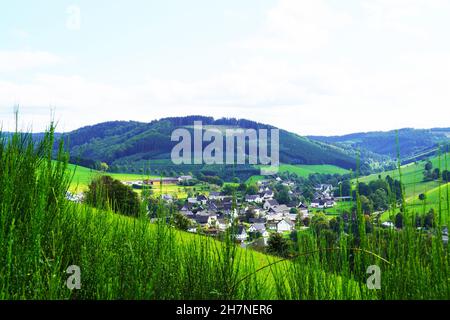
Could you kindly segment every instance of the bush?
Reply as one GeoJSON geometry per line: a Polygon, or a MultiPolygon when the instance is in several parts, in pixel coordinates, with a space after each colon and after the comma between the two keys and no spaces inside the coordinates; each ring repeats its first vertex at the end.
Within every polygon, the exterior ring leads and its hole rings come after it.
{"type": "Polygon", "coordinates": [[[95,179],[90,183],[89,188],[85,195],[85,201],[94,207],[102,209],[110,209],[115,212],[130,216],[138,216],[140,211],[140,201],[138,195],[129,187],[125,185],[120,181],[108,176],[102,176],[95,179]]]}

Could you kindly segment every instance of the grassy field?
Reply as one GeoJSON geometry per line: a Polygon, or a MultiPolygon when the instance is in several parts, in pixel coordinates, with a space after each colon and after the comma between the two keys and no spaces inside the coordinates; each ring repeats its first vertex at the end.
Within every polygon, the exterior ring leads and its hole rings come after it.
{"type": "MultiPolygon", "coordinates": [[[[428,160],[424,160],[417,162],[401,166],[401,180],[405,187],[405,199],[407,206],[408,212],[412,214],[418,214],[426,212],[432,208],[437,212],[440,204],[444,221],[447,222],[450,217],[450,212],[448,206],[448,184],[442,184],[438,181],[423,181],[423,174],[425,165],[428,160]],[[418,198],[421,193],[426,194],[426,200],[422,201],[418,198]]],[[[383,180],[388,175],[395,179],[400,180],[399,169],[358,178],[360,182],[368,183],[381,177],[383,180]]],[[[429,157],[433,165],[433,169],[439,167],[441,171],[446,170],[445,155],[429,157]]],[[[381,221],[392,220],[391,212],[386,212],[381,216],[381,221]]],[[[450,158],[450,153],[447,153],[447,162],[450,158]]],[[[355,186],[356,179],[352,181],[355,186]]]]}
{"type": "MultiPolygon", "coordinates": [[[[320,174],[339,174],[341,175],[349,173],[351,171],[332,165],[299,165],[281,164],[279,167],[279,172],[282,173],[288,172],[297,174],[298,176],[307,178],[311,174],[317,173],[320,174]]],[[[250,177],[247,181],[247,183],[253,184],[260,180],[264,180],[266,177],[262,175],[257,175],[250,177]]]]}
{"type": "Polygon", "coordinates": [[[329,208],[325,209],[325,211],[326,215],[331,217],[335,216],[340,215],[344,212],[350,212],[354,205],[355,207],[355,202],[353,201],[340,201],[342,202],[337,202],[335,206],[333,208],[329,208]]]}
{"type": "MultiPolygon", "coordinates": [[[[419,162],[401,166],[402,182],[405,186],[405,196],[407,200],[417,197],[420,193],[425,193],[440,186],[438,181],[431,181],[423,182],[423,176],[424,168],[426,161],[419,161],[419,162]]],[[[388,175],[395,179],[399,180],[400,178],[398,169],[393,170],[367,176],[361,177],[357,180],[367,183],[378,178],[380,175],[383,180],[388,175]]],[[[429,159],[432,163],[434,168],[441,168],[441,171],[445,170],[445,158],[443,154],[440,159],[440,161],[438,156],[434,156],[429,159]]],[[[450,160],[450,153],[448,153],[446,158],[450,160]]]]}
{"type": "MultiPolygon", "coordinates": [[[[158,176],[154,176],[135,174],[113,173],[104,173],[84,167],[68,164],[68,170],[73,177],[72,181],[70,184],[69,191],[76,193],[86,191],[91,180],[97,176],[105,174],[121,181],[137,181],[150,178],[153,179],[158,179],[158,176]]],[[[198,192],[209,195],[210,189],[209,184],[203,183],[195,186],[182,186],[175,184],[169,184],[161,186],[155,186],[151,189],[154,195],[168,194],[177,198],[186,198],[189,193],[194,194],[198,192]]],[[[143,191],[140,189],[134,189],[139,194],[143,191]]]]}
{"type": "Polygon", "coordinates": [[[105,173],[84,167],[70,164],[68,166],[69,173],[73,175],[69,190],[72,192],[81,192],[86,190],[88,186],[92,179],[100,175],[106,174],[111,176],[116,179],[123,181],[134,181],[141,180],[147,178],[158,178],[160,177],[153,176],[134,174],[112,173],[105,173]]]}

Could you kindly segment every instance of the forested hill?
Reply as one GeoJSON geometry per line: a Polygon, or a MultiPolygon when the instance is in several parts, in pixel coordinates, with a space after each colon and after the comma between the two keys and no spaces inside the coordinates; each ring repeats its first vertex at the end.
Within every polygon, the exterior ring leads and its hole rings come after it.
{"type": "MultiPolygon", "coordinates": [[[[275,127],[248,120],[229,118],[215,119],[211,117],[197,116],[189,116],[187,117],[178,117],[166,118],[146,123],[131,121],[121,121],[107,122],[81,128],[63,135],[68,146],[72,157],[84,161],[102,161],[111,165],[115,165],[126,162],[133,162],[147,160],[170,160],[170,153],[176,142],[170,141],[173,130],[183,127],[191,131],[194,121],[202,121],[204,128],[208,126],[219,126],[219,128],[237,128],[270,129],[275,127]]],[[[341,148],[306,138],[284,130],[280,130],[280,162],[292,164],[330,164],[349,169],[354,169],[356,164],[355,158],[345,153],[341,148]]]]}
{"type": "Polygon", "coordinates": [[[377,154],[396,158],[398,148],[402,159],[404,159],[426,153],[432,152],[441,144],[448,144],[450,140],[450,128],[416,129],[407,128],[403,129],[384,132],[378,132],[356,133],[340,136],[308,136],[313,140],[328,143],[344,148],[356,148],[366,150],[377,154]]]}

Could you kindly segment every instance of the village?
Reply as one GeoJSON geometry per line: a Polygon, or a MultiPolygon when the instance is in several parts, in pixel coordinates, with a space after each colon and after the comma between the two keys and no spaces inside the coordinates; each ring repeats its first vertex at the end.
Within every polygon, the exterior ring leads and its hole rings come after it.
{"type": "MultiPolygon", "coordinates": [[[[323,212],[328,209],[334,208],[339,201],[347,201],[349,197],[335,197],[333,193],[335,189],[332,184],[319,184],[315,186],[313,197],[309,204],[305,201],[295,200],[301,198],[295,181],[285,180],[278,176],[268,176],[265,180],[256,181],[255,194],[242,193],[235,195],[229,194],[223,190],[219,191],[199,192],[195,195],[189,196],[181,200],[172,194],[160,194],[159,198],[167,205],[177,206],[179,212],[188,222],[188,226],[185,231],[192,233],[199,233],[214,236],[218,236],[226,231],[233,225],[234,239],[242,244],[258,240],[265,246],[271,234],[276,233],[287,235],[296,230],[303,230],[308,228],[314,213],[323,212]],[[276,189],[281,187],[287,190],[291,200],[287,203],[279,203],[276,198],[276,189]]],[[[142,190],[147,188],[156,189],[160,186],[180,186],[187,182],[195,180],[191,175],[186,176],[146,179],[135,181],[122,181],[122,183],[134,189],[142,190]]],[[[83,193],[75,194],[67,192],[67,199],[74,202],[83,202],[83,193]]]]}
{"type": "MultiPolygon", "coordinates": [[[[224,232],[233,225],[238,227],[233,228],[235,240],[242,243],[262,239],[265,246],[268,239],[272,233],[288,234],[297,229],[307,229],[314,210],[333,208],[340,199],[336,199],[333,195],[333,186],[329,184],[318,184],[315,189],[314,198],[309,205],[300,201],[295,203],[281,204],[275,199],[274,185],[281,184],[288,189],[290,194],[293,195],[294,182],[284,181],[279,177],[257,181],[257,194],[246,194],[240,197],[235,197],[220,191],[213,191],[208,194],[199,194],[194,197],[188,197],[179,212],[190,221],[190,226],[186,231],[194,233],[201,233],[216,236],[224,232]]],[[[161,196],[165,202],[170,203],[175,199],[170,195],[166,194],[161,196]]]]}

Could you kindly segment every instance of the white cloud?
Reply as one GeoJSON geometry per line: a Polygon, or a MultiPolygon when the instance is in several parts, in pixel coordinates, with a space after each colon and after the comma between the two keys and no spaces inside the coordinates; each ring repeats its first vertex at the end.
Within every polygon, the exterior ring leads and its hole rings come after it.
{"type": "Polygon", "coordinates": [[[15,72],[20,70],[31,69],[57,64],[62,62],[62,58],[54,54],[48,52],[42,51],[10,51],[0,50],[0,72],[15,72]]]}
{"type": "Polygon", "coordinates": [[[426,39],[430,32],[428,18],[443,10],[449,10],[449,2],[445,0],[370,0],[362,2],[362,6],[367,16],[367,22],[370,28],[384,32],[395,32],[405,35],[414,36],[420,39],[426,39]]]}
{"type": "Polygon", "coordinates": [[[312,1],[304,0],[280,0],[276,6],[268,11],[263,32],[238,43],[238,46],[251,49],[266,49],[287,52],[309,52],[324,47],[329,41],[331,36],[342,27],[352,24],[352,17],[348,13],[334,9],[325,0],[316,0],[312,1]]]}
{"type": "MultiPolygon", "coordinates": [[[[82,126],[108,120],[129,120],[148,121],[160,117],[198,114],[247,118],[276,125],[303,134],[332,134],[411,127],[449,126],[450,82],[450,51],[431,38],[424,47],[415,37],[439,31],[436,27],[423,24],[423,12],[434,14],[441,11],[445,17],[444,1],[406,0],[373,0],[337,9],[324,0],[316,1],[280,0],[266,15],[265,24],[261,30],[235,48],[233,64],[223,70],[211,70],[210,75],[202,78],[186,74],[169,78],[165,75],[150,74],[144,82],[126,85],[88,76],[37,74],[32,70],[23,78],[0,80],[0,119],[8,119],[12,104],[20,103],[26,109],[24,122],[28,121],[42,129],[47,125],[51,106],[55,107],[56,117],[60,116],[60,130],[70,130],[82,126]],[[389,47],[386,43],[395,44],[397,39],[402,40],[402,45],[389,47]]],[[[15,68],[28,70],[60,63],[63,59],[51,53],[39,52],[0,52],[0,71],[11,71],[15,68]]]]}

